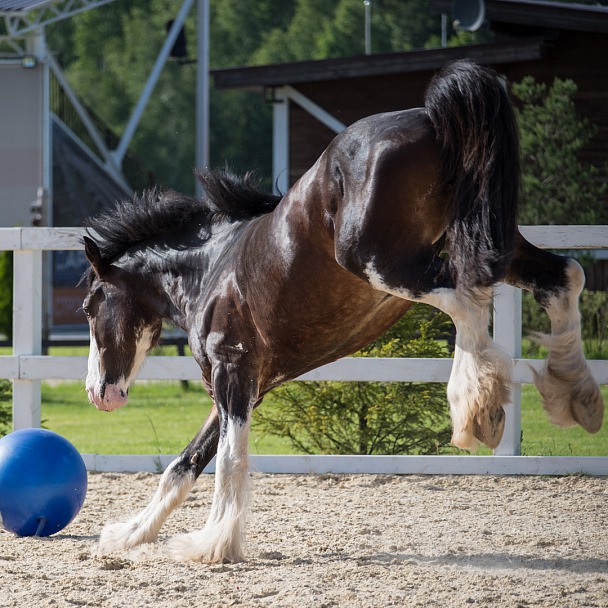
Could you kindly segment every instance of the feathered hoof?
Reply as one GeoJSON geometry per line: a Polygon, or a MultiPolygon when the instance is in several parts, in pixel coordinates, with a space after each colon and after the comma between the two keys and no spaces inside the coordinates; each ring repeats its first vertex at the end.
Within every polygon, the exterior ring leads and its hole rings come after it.
{"type": "Polygon", "coordinates": [[[572,373],[559,373],[552,364],[546,364],[541,373],[535,373],[535,383],[542,399],[543,406],[551,423],[563,429],[578,424],[589,433],[596,433],[602,428],[604,409],[604,402],[598,386],[583,360],[574,379],[572,373]]]}
{"type": "Polygon", "coordinates": [[[192,561],[206,563],[236,563],[244,561],[245,557],[240,543],[235,539],[212,539],[203,531],[175,536],[168,541],[164,549],[165,553],[176,561],[192,561]]]}
{"type": "Polygon", "coordinates": [[[571,396],[570,404],[570,408],[573,417],[579,425],[589,433],[596,433],[601,429],[603,421],[604,409],[604,402],[598,386],[594,384],[587,387],[587,390],[578,391],[571,396]]]}
{"type": "Polygon", "coordinates": [[[470,401],[467,408],[461,408],[467,415],[465,419],[453,417],[453,421],[459,421],[461,425],[455,424],[452,440],[452,444],[462,449],[476,452],[479,442],[494,450],[499,444],[504,432],[506,417],[503,406],[508,400],[510,396],[510,388],[508,384],[498,377],[494,377],[487,385],[485,391],[477,391],[475,395],[486,397],[483,401],[479,399],[470,401]]]}
{"type": "Polygon", "coordinates": [[[136,547],[142,544],[155,542],[157,538],[155,534],[148,533],[135,522],[119,522],[106,525],[101,532],[98,547],[98,551],[101,555],[136,547]]]}

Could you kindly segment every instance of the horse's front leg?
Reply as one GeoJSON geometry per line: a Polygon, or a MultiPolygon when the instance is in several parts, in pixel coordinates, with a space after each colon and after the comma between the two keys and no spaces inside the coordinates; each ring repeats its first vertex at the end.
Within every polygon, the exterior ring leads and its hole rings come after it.
{"type": "Polygon", "coordinates": [[[241,381],[238,365],[221,363],[215,367],[213,392],[220,416],[220,430],[216,461],[215,488],[210,511],[205,526],[199,531],[174,537],[168,541],[168,550],[175,559],[209,562],[238,562],[244,559],[244,536],[245,518],[249,494],[248,443],[251,412],[256,402],[255,398],[247,395],[252,383],[249,379],[241,381]]]}
{"type": "Polygon", "coordinates": [[[601,428],[604,408],[603,399],[583,354],[578,299],[584,285],[585,278],[582,268],[574,259],[556,255],[536,248],[519,235],[515,255],[505,280],[510,284],[531,291],[537,302],[546,310],[551,322],[551,335],[537,333],[532,336],[538,343],[546,347],[549,352],[545,366],[540,373],[535,373],[535,383],[542,397],[544,407],[551,422],[564,428],[578,423],[589,432],[596,432],[601,428]]]}
{"type": "Polygon", "coordinates": [[[132,548],[144,543],[151,543],[156,541],[160,529],[170,513],[184,501],[199,475],[216,453],[219,434],[219,417],[215,406],[198,434],[178,458],[169,465],[162,476],[157,490],[149,505],[138,514],[128,521],[108,524],[101,533],[99,547],[101,553],[108,553],[114,551],[132,548]]]}

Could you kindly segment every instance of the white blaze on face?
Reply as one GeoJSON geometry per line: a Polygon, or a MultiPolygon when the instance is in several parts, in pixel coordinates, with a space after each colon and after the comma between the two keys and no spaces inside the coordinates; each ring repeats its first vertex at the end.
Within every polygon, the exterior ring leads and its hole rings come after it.
{"type": "Polygon", "coordinates": [[[136,352],[131,371],[125,382],[125,392],[135,379],[145,359],[145,358],[153,343],[154,332],[146,326],[141,332],[136,345],[136,352]]]}
{"type": "Polygon", "coordinates": [[[90,345],[88,361],[88,371],[86,379],[86,388],[90,402],[99,407],[95,398],[96,392],[99,393],[98,389],[101,383],[100,374],[100,356],[96,341],[92,331],[90,331],[90,345]]]}
{"type": "Polygon", "coordinates": [[[99,410],[110,411],[126,405],[128,398],[128,389],[136,377],[146,356],[152,345],[154,334],[149,328],[144,328],[137,339],[135,356],[128,377],[121,376],[116,384],[105,384],[101,374],[101,356],[93,333],[90,334],[90,348],[88,362],[88,372],[86,380],[86,389],[90,400],[99,410]]]}

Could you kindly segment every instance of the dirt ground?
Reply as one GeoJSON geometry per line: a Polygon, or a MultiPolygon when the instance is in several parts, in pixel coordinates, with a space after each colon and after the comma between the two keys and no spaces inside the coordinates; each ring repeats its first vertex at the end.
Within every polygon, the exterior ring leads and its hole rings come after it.
{"type": "Polygon", "coordinates": [[[216,565],[172,562],[161,554],[162,540],[172,534],[191,531],[202,526],[211,500],[213,477],[203,475],[188,501],[173,514],[161,532],[160,545],[129,553],[97,556],[96,539],[105,521],[123,519],[146,505],[159,479],[153,474],[90,474],[87,500],[77,519],[61,533],[46,539],[16,537],[2,529],[0,533],[0,607],[92,606],[109,607],[269,606],[306,608],[325,607],[514,607],[608,607],[608,478],[560,477],[321,475],[253,475],[253,496],[248,528],[248,559],[245,563],[216,565]]]}

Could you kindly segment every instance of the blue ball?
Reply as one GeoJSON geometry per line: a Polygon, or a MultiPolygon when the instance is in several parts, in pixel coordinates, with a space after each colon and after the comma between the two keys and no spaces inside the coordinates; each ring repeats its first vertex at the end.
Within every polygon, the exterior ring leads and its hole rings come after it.
{"type": "Polygon", "coordinates": [[[74,519],[82,507],[87,491],[87,471],[81,455],[69,441],[55,433],[44,429],[32,428],[15,431],[0,439],[0,523],[7,530],[21,536],[48,536],[61,530],[74,519]]]}

